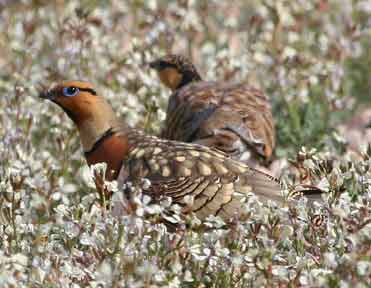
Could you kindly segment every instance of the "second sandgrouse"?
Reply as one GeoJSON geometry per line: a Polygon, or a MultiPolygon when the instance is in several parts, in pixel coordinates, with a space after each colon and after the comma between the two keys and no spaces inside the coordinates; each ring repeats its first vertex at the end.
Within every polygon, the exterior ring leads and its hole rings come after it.
{"type": "Polygon", "coordinates": [[[172,90],[172,94],[169,100],[165,124],[161,136],[168,139],[180,141],[196,143],[215,148],[224,152],[236,159],[255,166],[260,159],[267,163],[271,158],[275,144],[275,134],[274,123],[271,111],[271,106],[268,98],[262,91],[243,83],[228,83],[203,81],[191,61],[183,56],[170,54],[158,59],[150,63],[150,67],[156,70],[162,83],[172,90]]]}

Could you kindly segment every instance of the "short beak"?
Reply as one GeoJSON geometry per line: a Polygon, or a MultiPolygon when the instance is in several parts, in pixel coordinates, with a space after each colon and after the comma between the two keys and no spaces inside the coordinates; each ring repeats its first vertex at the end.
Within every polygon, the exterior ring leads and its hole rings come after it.
{"type": "Polygon", "coordinates": [[[159,67],[159,62],[157,61],[152,61],[154,62],[149,62],[148,65],[150,68],[155,69],[157,70],[159,67]]]}
{"type": "Polygon", "coordinates": [[[39,98],[45,99],[53,101],[54,96],[52,92],[48,89],[49,90],[44,90],[39,93],[39,98]]]}
{"type": "Polygon", "coordinates": [[[50,98],[48,96],[49,92],[47,91],[41,91],[39,94],[39,98],[45,99],[50,98]]]}

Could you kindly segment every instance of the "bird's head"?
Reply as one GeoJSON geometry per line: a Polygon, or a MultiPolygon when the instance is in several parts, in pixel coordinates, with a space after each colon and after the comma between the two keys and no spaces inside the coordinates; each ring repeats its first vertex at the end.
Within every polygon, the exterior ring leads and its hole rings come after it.
{"type": "Polygon", "coordinates": [[[193,64],[186,57],[179,55],[171,54],[160,58],[148,64],[151,68],[156,70],[162,83],[173,91],[182,87],[192,82],[201,80],[201,78],[193,64]]]}
{"type": "Polygon", "coordinates": [[[97,93],[91,84],[87,82],[75,81],[67,81],[53,86],[46,90],[41,91],[39,95],[41,98],[49,100],[59,105],[73,121],[77,124],[81,123],[85,120],[90,118],[95,111],[97,105],[99,106],[102,101],[101,97],[97,95],[97,93]]]}
{"type": "Polygon", "coordinates": [[[67,81],[53,86],[40,92],[39,96],[41,98],[49,100],[59,105],[74,122],[79,130],[82,141],[85,151],[89,150],[99,136],[106,132],[108,130],[118,125],[119,121],[110,104],[94,90],[93,86],[89,82],[75,81],[67,81]]]}

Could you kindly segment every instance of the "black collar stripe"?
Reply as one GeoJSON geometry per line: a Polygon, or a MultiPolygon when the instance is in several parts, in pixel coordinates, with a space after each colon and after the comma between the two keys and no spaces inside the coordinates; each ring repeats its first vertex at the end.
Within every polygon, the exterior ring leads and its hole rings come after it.
{"type": "Polygon", "coordinates": [[[98,148],[99,148],[100,144],[102,144],[104,141],[115,133],[113,130],[113,128],[109,128],[94,144],[91,149],[85,152],[84,153],[85,157],[87,157],[91,154],[98,148]]]}

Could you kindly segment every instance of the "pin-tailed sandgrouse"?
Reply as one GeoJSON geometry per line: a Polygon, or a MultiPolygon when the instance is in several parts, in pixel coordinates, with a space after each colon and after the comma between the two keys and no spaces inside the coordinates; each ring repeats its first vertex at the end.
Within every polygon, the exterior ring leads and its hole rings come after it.
{"type": "Polygon", "coordinates": [[[196,69],[189,59],[179,55],[168,55],[150,63],[150,67],[156,70],[162,83],[173,91],[169,99],[165,124],[161,137],[172,140],[196,143],[216,148],[230,155],[235,159],[255,166],[260,159],[267,160],[271,158],[275,143],[275,134],[273,118],[271,112],[271,107],[268,97],[261,91],[247,84],[228,83],[203,81],[196,69]]]}

